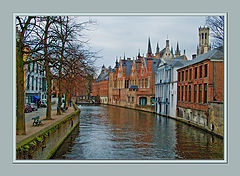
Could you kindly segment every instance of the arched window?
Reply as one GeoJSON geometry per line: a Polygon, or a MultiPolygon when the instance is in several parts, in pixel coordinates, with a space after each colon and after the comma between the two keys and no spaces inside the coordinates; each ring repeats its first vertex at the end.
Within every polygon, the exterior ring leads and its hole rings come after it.
{"type": "Polygon", "coordinates": [[[207,33],[205,33],[205,39],[207,39],[207,33]]]}

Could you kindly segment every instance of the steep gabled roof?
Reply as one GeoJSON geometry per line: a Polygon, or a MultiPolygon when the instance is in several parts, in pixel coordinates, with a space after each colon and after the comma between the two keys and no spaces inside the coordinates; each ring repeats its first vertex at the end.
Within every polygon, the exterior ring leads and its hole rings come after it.
{"type": "Polygon", "coordinates": [[[133,62],[132,60],[126,60],[126,76],[130,76],[131,70],[131,69],[133,62]]]}

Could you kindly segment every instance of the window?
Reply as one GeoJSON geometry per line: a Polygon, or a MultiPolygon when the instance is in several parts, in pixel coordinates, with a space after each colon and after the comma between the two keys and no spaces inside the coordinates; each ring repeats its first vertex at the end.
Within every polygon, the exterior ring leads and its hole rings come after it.
{"type": "Polygon", "coordinates": [[[39,67],[37,63],[36,65],[36,73],[38,73],[38,72],[39,67]]]}
{"type": "Polygon", "coordinates": [[[134,97],[132,97],[132,103],[134,103],[134,97]]]}
{"type": "Polygon", "coordinates": [[[34,89],[34,76],[32,76],[32,92],[34,89]]]}
{"type": "Polygon", "coordinates": [[[36,77],[36,92],[38,89],[38,77],[36,77]]]}
{"type": "Polygon", "coordinates": [[[208,64],[205,64],[204,67],[205,72],[204,77],[208,77],[208,64]]]}
{"type": "Polygon", "coordinates": [[[189,85],[189,102],[191,102],[191,85],[189,85]]]}
{"type": "Polygon", "coordinates": [[[180,81],[180,76],[181,78],[180,74],[182,73],[178,72],[178,81],[180,81]]]}
{"type": "Polygon", "coordinates": [[[180,100],[180,86],[178,86],[177,91],[177,96],[179,102],[180,100]]]}
{"type": "Polygon", "coordinates": [[[125,88],[129,88],[129,80],[125,80],[125,88]]]}
{"type": "Polygon", "coordinates": [[[146,77],[145,82],[145,86],[147,89],[148,85],[148,79],[146,77]]]}
{"type": "Polygon", "coordinates": [[[182,81],[184,81],[184,71],[182,71],[182,81]]]}
{"type": "Polygon", "coordinates": [[[197,97],[197,85],[194,85],[194,103],[196,103],[197,97]]]}
{"type": "Polygon", "coordinates": [[[204,103],[207,103],[207,84],[204,84],[204,103]]]}
{"type": "Polygon", "coordinates": [[[200,83],[199,88],[199,103],[202,103],[202,85],[200,83]]]}
{"type": "Polygon", "coordinates": [[[205,33],[205,39],[207,39],[207,33],[205,33]]]}
{"type": "Polygon", "coordinates": [[[191,82],[192,78],[192,69],[190,69],[190,73],[189,77],[190,75],[189,79],[191,82]]]}
{"type": "Polygon", "coordinates": [[[32,72],[34,72],[35,62],[33,62],[32,65],[32,72]]]}
{"type": "Polygon", "coordinates": [[[39,90],[43,89],[42,88],[41,78],[39,78],[39,90]]]}
{"type": "Polygon", "coordinates": [[[128,103],[130,103],[130,97],[128,95],[128,103]]]}
{"type": "Polygon", "coordinates": [[[139,105],[145,106],[147,103],[147,98],[145,97],[140,97],[139,100],[139,105]]]}
{"type": "Polygon", "coordinates": [[[29,90],[30,88],[30,75],[28,75],[27,80],[27,84],[26,89],[29,90]]]}
{"type": "Polygon", "coordinates": [[[202,78],[202,66],[200,66],[200,72],[199,70],[200,74],[199,72],[199,78],[202,78]]]}
{"type": "Polygon", "coordinates": [[[188,70],[186,70],[186,75],[185,79],[187,82],[188,78],[188,70]]]}
{"type": "Polygon", "coordinates": [[[184,86],[182,86],[181,97],[181,101],[183,101],[183,92],[184,86]]]}
{"type": "Polygon", "coordinates": [[[195,67],[195,77],[193,78],[197,79],[197,67],[195,67]]]}
{"type": "Polygon", "coordinates": [[[185,86],[185,101],[187,101],[187,86],[185,86]]]}

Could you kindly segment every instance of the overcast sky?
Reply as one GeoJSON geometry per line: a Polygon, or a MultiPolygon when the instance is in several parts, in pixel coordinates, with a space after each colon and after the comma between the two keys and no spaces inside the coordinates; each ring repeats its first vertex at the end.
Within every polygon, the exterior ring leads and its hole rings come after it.
{"type": "Polygon", "coordinates": [[[152,52],[155,53],[156,49],[157,41],[159,44],[160,50],[164,48],[166,43],[166,39],[168,38],[170,42],[170,47],[172,46],[175,54],[176,44],[178,42],[182,55],[185,48],[188,59],[190,59],[192,54],[196,53],[196,50],[198,42],[198,28],[205,25],[205,20],[206,16],[91,16],[89,17],[83,17],[96,21],[97,24],[92,27],[93,30],[85,32],[87,40],[89,39],[88,45],[95,51],[101,50],[99,54],[102,58],[98,59],[96,63],[96,67],[100,67],[104,64],[106,67],[115,65],[116,56],[117,58],[123,57],[125,52],[126,57],[136,57],[140,48],[140,53],[146,55],[148,43],[148,37],[150,37],[152,49],[152,52]]]}

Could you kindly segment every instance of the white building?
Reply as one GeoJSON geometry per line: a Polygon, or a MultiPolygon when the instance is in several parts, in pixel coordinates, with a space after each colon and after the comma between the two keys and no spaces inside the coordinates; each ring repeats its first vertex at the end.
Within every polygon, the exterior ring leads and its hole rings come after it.
{"type": "MultiPolygon", "coordinates": [[[[43,66],[40,62],[33,62],[31,63],[26,65],[26,77],[25,86],[26,84],[25,91],[25,103],[30,103],[35,102],[38,97],[41,99],[46,99],[47,90],[46,75],[43,66]]],[[[35,59],[32,57],[28,57],[27,60],[31,59],[35,59]]]]}
{"type": "Polygon", "coordinates": [[[161,63],[160,63],[156,72],[155,79],[155,112],[159,114],[174,117],[176,116],[177,95],[177,69],[182,66],[184,65],[184,63],[188,62],[185,55],[172,59],[168,59],[164,60],[164,58],[161,63]]]}

